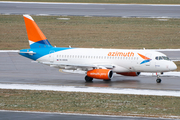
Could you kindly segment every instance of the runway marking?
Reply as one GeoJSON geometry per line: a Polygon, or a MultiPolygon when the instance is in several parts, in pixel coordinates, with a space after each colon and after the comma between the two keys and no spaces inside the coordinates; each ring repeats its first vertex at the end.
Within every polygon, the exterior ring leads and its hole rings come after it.
{"type": "Polygon", "coordinates": [[[19,50],[0,50],[0,52],[19,52],[19,50]]]}
{"type": "Polygon", "coordinates": [[[138,5],[145,6],[180,6],[180,4],[132,4],[128,3],[130,4],[126,3],[128,4],[123,3],[125,4],[115,3],[80,3],[66,2],[27,2],[13,1],[0,1],[0,3],[20,3],[24,4],[22,3],[29,4],[63,4],[61,5],[65,4],[69,4],[82,5],[122,5],[120,6],[125,5],[125,6],[128,5],[133,5],[140,6],[138,5]]]}
{"type": "Polygon", "coordinates": [[[0,89],[13,89],[30,90],[38,90],[53,91],[57,91],[74,92],[80,92],[97,93],[105,93],[120,94],[124,94],[141,95],[145,95],[162,96],[169,96],[180,97],[180,91],[174,91],[156,90],[138,89],[129,89],[113,88],[109,88],[91,87],[83,87],[67,86],[43,85],[38,85],[20,84],[0,84],[0,89]]]}
{"type": "MultiPolygon", "coordinates": [[[[148,50],[161,51],[180,51],[180,49],[145,49],[148,50]]],[[[0,50],[0,52],[19,52],[19,50],[0,50]]],[[[91,15],[90,17],[92,17],[91,15]]],[[[141,50],[140,48],[139,50],[141,50]]],[[[39,15],[40,15],[40,14],[39,13],[39,15]]]]}

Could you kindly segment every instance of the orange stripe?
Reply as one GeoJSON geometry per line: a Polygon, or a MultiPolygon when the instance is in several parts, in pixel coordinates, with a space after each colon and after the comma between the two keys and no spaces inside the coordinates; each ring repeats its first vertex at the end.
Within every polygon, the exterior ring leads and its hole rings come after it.
{"type": "Polygon", "coordinates": [[[34,21],[29,19],[30,18],[26,18],[24,15],[24,19],[26,27],[28,38],[30,40],[34,42],[36,42],[47,39],[45,36],[34,21]]]}
{"type": "Polygon", "coordinates": [[[139,56],[146,60],[149,59],[151,59],[143,55],[138,53],[139,56]]]}

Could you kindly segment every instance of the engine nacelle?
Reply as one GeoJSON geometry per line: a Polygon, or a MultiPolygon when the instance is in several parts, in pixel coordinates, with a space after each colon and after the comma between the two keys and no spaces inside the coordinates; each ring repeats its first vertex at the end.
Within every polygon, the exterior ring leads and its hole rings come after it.
{"type": "Polygon", "coordinates": [[[98,79],[102,79],[107,80],[112,78],[113,76],[113,71],[108,69],[92,69],[94,70],[87,71],[87,76],[90,77],[98,79]]]}
{"type": "Polygon", "coordinates": [[[140,74],[140,72],[124,72],[122,73],[116,73],[124,76],[139,76],[140,74]]]}

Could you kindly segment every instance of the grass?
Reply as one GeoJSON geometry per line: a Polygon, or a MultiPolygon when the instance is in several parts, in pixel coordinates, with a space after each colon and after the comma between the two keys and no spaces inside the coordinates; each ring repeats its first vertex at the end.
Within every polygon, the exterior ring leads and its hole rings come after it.
{"type": "Polygon", "coordinates": [[[0,89],[0,109],[7,110],[31,111],[52,112],[78,113],[89,114],[123,115],[129,115],[157,117],[180,116],[180,110],[179,105],[180,107],[179,97],[175,97],[153,96],[131,95],[109,94],[88,93],[70,92],[63,92],[45,91],[41,91],[19,90],[6,90],[0,89]]]}
{"type": "MultiPolygon", "coordinates": [[[[10,0],[12,1],[16,1],[31,2],[66,2],[81,3],[120,3],[120,4],[124,3],[133,4],[133,3],[138,4],[180,4],[180,1],[178,0],[10,0]]],[[[2,0],[5,1],[10,1],[8,0],[2,0]]]]}
{"type": "MultiPolygon", "coordinates": [[[[169,48],[171,49],[180,48],[180,29],[179,31],[180,25],[180,19],[167,19],[167,21],[159,21],[158,19],[142,18],[130,18],[108,17],[88,17],[68,16],[69,20],[59,20],[56,18],[62,18],[62,16],[32,16],[36,22],[48,39],[52,45],[55,45],[59,47],[65,47],[71,45],[72,47],[109,48],[115,48],[122,49],[120,48],[137,49],[141,48],[157,49],[159,48],[164,49],[169,48]]],[[[16,16],[12,15],[8,16],[4,15],[0,15],[0,37],[1,35],[0,44],[0,49],[18,49],[29,48],[23,17],[21,16],[16,16]]]]}

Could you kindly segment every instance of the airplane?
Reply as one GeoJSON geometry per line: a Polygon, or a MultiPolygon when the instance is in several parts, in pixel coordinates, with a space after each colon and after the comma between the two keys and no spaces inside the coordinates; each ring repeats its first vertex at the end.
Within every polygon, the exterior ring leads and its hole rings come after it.
{"type": "MultiPolygon", "coordinates": [[[[82,48],[60,47],[53,47],[30,15],[23,15],[25,23],[27,33],[30,47],[29,49],[23,49],[19,51],[19,54],[26,57],[43,64],[60,69],[67,70],[73,70],[84,71],[86,75],[85,76],[85,82],[92,82],[94,77],[96,79],[101,79],[105,81],[109,81],[113,78],[113,74],[118,74],[126,76],[138,76],[141,72],[160,73],[176,70],[177,68],[176,64],[172,61],[163,53],[152,50],[125,49],[112,49],[82,48]]],[[[158,73],[157,76],[156,82],[161,84],[161,79],[158,73]]]]}

